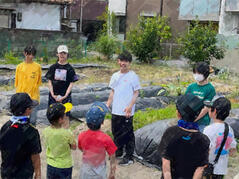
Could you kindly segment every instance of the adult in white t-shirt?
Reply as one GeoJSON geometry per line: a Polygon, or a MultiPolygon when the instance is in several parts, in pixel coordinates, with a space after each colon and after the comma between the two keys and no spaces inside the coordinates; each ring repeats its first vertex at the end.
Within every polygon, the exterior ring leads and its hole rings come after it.
{"type": "MultiPolygon", "coordinates": [[[[224,133],[225,127],[224,121],[229,114],[230,113],[231,105],[230,101],[224,97],[221,97],[208,104],[205,104],[210,108],[209,112],[209,116],[213,119],[214,123],[206,127],[203,132],[206,136],[207,135],[210,140],[210,144],[209,161],[211,163],[213,163],[215,159],[222,142],[224,137],[224,133]]],[[[229,154],[232,155],[236,150],[236,142],[234,137],[234,133],[231,127],[229,125],[229,132],[227,137],[226,142],[221,152],[218,162],[214,165],[213,178],[218,179],[224,178],[222,177],[227,174],[228,160],[229,154]]]]}
{"type": "Polygon", "coordinates": [[[124,51],[123,53],[119,55],[118,59],[118,63],[120,67],[120,71],[117,72],[112,75],[109,86],[112,90],[109,96],[107,103],[108,108],[112,103],[112,132],[114,137],[114,141],[117,147],[116,156],[118,158],[124,158],[118,163],[121,165],[128,165],[134,163],[132,158],[135,146],[135,139],[133,129],[133,117],[135,109],[135,103],[137,98],[139,94],[140,84],[139,79],[135,72],[130,70],[130,66],[132,59],[132,55],[128,51],[124,51]],[[125,155],[123,156],[124,147],[125,149],[125,155]]]}

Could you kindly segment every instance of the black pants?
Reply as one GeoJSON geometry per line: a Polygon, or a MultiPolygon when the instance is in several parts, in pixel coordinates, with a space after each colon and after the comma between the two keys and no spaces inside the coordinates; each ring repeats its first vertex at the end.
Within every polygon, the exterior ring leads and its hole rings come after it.
{"type": "Polygon", "coordinates": [[[119,153],[123,153],[124,146],[125,148],[126,155],[124,157],[129,159],[133,159],[132,158],[134,152],[135,144],[135,138],[133,128],[133,116],[129,117],[131,118],[126,118],[125,116],[121,116],[112,114],[112,131],[114,138],[114,142],[118,148],[116,152],[119,153]]]}

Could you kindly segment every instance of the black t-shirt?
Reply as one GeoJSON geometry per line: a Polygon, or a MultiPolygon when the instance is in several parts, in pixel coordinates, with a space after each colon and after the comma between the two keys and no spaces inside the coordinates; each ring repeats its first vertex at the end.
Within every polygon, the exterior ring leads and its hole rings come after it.
{"type": "Polygon", "coordinates": [[[31,155],[41,153],[42,149],[41,150],[40,136],[37,129],[36,129],[30,124],[15,124],[11,126],[12,122],[9,121],[3,125],[0,132],[0,147],[2,160],[1,169],[1,174],[2,178],[29,178],[33,176],[34,170],[31,158],[31,155]]]}
{"type": "Polygon", "coordinates": [[[76,75],[74,70],[72,66],[68,63],[64,65],[58,64],[60,63],[56,63],[51,66],[50,67],[48,71],[45,76],[48,79],[52,81],[53,89],[53,91],[55,95],[59,95],[64,96],[66,92],[68,87],[69,87],[70,83],[76,81],[75,79],[76,75]]]}
{"type": "Polygon", "coordinates": [[[189,132],[182,129],[177,126],[174,126],[167,129],[164,134],[162,138],[159,146],[159,150],[162,157],[166,159],[170,160],[172,178],[175,179],[181,178],[182,179],[192,179],[195,171],[197,167],[203,166],[208,163],[209,147],[210,141],[207,136],[199,132],[189,132]]]}

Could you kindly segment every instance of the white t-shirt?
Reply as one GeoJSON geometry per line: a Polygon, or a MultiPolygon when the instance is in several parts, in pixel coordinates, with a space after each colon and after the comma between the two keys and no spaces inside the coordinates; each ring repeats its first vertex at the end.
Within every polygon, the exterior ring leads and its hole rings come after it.
{"type": "MultiPolygon", "coordinates": [[[[210,144],[209,161],[211,164],[215,160],[217,153],[220,147],[224,136],[225,124],[223,123],[213,123],[205,128],[203,132],[206,136],[207,135],[210,140],[210,144]]],[[[226,175],[227,173],[228,160],[229,154],[229,150],[232,148],[236,148],[236,142],[234,137],[234,133],[231,127],[229,125],[229,131],[227,139],[222,151],[221,150],[221,154],[217,163],[214,167],[214,171],[213,173],[217,175],[226,175]]]]}
{"type": "MultiPolygon", "coordinates": [[[[140,89],[140,84],[138,76],[132,71],[130,71],[126,73],[120,73],[120,70],[112,75],[109,86],[111,88],[114,90],[113,100],[112,107],[112,114],[118,115],[125,116],[125,111],[124,113],[125,108],[129,105],[132,99],[134,91],[136,91],[140,89]]],[[[133,105],[131,115],[132,116],[134,115],[135,107],[135,105],[133,105]]]]}

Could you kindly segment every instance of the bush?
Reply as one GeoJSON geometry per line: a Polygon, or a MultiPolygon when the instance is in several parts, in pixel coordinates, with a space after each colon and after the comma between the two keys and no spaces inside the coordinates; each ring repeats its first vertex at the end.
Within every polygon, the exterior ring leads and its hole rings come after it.
{"type": "Polygon", "coordinates": [[[157,56],[160,50],[160,43],[165,41],[170,38],[171,38],[172,35],[170,31],[170,26],[168,26],[167,18],[166,17],[162,17],[158,16],[160,17],[147,18],[143,17],[139,17],[139,21],[137,25],[135,27],[131,27],[128,33],[127,34],[127,38],[126,45],[138,59],[138,60],[142,62],[151,63],[153,57],[157,56]]]}
{"type": "Polygon", "coordinates": [[[111,38],[110,36],[105,34],[101,34],[97,40],[94,44],[94,45],[96,49],[96,51],[97,51],[102,54],[108,59],[110,59],[117,50],[119,47],[119,43],[116,39],[116,38],[112,36],[111,38]]]}
{"type": "Polygon", "coordinates": [[[180,50],[182,54],[183,55],[190,60],[189,63],[192,64],[202,61],[206,62],[210,65],[210,61],[214,58],[219,59],[217,60],[224,58],[224,53],[225,51],[223,47],[219,47],[217,44],[218,41],[216,35],[217,37],[217,32],[213,29],[213,25],[211,23],[208,25],[203,25],[198,23],[200,22],[196,21],[190,26],[190,29],[188,33],[183,37],[179,38],[179,43],[182,44],[180,50]]]}
{"type": "Polygon", "coordinates": [[[20,64],[18,63],[23,62],[17,57],[16,57],[15,53],[11,51],[7,51],[6,53],[5,51],[3,58],[4,56],[4,63],[7,64],[20,64]]]}
{"type": "Polygon", "coordinates": [[[72,40],[68,43],[67,43],[69,51],[70,58],[77,59],[81,58],[83,57],[83,53],[82,52],[83,48],[82,41],[80,40],[72,40]]]}

